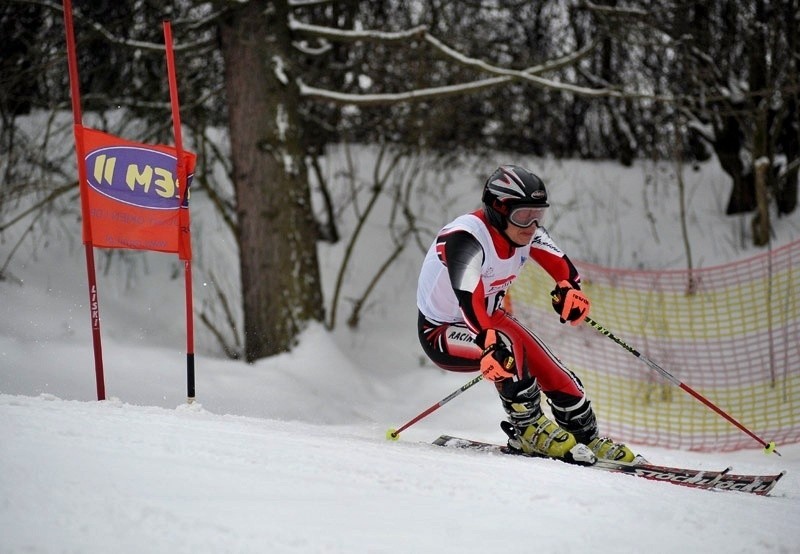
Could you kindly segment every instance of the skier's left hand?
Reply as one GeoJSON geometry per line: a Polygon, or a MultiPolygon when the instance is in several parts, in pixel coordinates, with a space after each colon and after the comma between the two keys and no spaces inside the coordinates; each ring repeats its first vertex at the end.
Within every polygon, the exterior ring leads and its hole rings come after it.
{"type": "Polygon", "coordinates": [[[555,311],[559,314],[561,324],[566,323],[568,320],[573,326],[577,325],[588,316],[590,309],[590,303],[588,299],[579,289],[574,287],[569,281],[564,280],[557,283],[555,289],[551,292],[552,304],[555,311]]]}

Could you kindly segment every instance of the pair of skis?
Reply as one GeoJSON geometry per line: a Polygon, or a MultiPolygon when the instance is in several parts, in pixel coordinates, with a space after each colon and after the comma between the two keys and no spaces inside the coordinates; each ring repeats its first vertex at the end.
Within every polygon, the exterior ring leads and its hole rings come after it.
{"type": "MultiPolygon", "coordinates": [[[[652,480],[668,482],[689,487],[711,490],[731,490],[762,495],[768,494],[786,472],[769,475],[740,475],[731,473],[730,467],[720,471],[710,471],[654,465],[637,460],[629,463],[600,460],[586,467],[613,472],[630,474],[652,480]]],[[[627,351],[644,362],[666,379],[692,396],[763,446],[765,453],[779,455],[774,441],[766,441],[754,433],[702,395],[681,381],[670,373],[589,317],[585,317],[586,323],[627,351]]],[[[504,446],[450,436],[442,435],[433,444],[441,446],[535,457],[536,455],[524,454],[504,446]]],[[[398,440],[401,432],[447,403],[483,379],[483,375],[478,375],[448,396],[421,413],[398,429],[390,428],[385,436],[390,440],[398,440]]]]}
{"type": "MultiPolygon", "coordinates": [[[[730,467],[717,471],[661,466],[648,463],[630,463],[605,460],[598,460],[595,464],[583,466],[589,469],[628,474],[656,481],[660,481],[693,488],[709,490],[725,490],[764,495],[768,494],[783,476],[786,472],[770,475],[745,475],[733,474],[730,467]]],[[[444,447],[520,456],[535,457],[545,457],[535,454],[528,454],[500,445],[445,435],[442,435],[432,443],[444,447]]]]}

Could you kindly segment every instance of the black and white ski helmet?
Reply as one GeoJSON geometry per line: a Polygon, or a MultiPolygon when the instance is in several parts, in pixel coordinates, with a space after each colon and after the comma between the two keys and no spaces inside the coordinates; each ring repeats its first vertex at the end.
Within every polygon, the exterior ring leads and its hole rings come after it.
{"type": "Polygon", "coordinates": [[[501,231],[506,229],[508,225],[508,216],[515,207],[528,207],[545,208],[549,206],[547,202],[547,192],[543,181],[537,176],[523,167],[512,165],[502,165],[485,182],[482,199],[487,217],[490,223],[501,231]]]}

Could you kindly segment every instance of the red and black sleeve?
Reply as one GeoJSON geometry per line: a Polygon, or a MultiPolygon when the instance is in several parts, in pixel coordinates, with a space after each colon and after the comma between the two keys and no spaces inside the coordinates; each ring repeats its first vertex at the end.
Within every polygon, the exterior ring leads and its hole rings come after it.
{"type": "Polygon", "coordinates": [[[529,251],[531,259],[535,261],[557,282],[565,280],[569,281],[575,289],[580,289],[580,276],[576,268],[569,258],[555,245],[547,232],[544,228],[541,228],[532,244],[529,251]]]}
{"type": "Polygon", "coordinates": [[[440,236],[436,246],[439,256],[446,265],[451,285],[459,303],[465,322],[471,330],[477,333],[484,329],[490,327],[490,319],[486,307],[486,301],[481,274],[481,270],[484,259],[484,254],[482,246],[474,236],[465,231],[456,231],[440,236]]]}

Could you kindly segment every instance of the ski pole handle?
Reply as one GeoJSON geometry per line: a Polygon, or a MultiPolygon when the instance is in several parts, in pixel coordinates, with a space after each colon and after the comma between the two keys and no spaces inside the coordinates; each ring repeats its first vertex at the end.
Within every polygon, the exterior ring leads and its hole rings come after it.
{"type": "Polygon", "coordinates": [[[756,435],[735,419],[717,406],[705,397],[687,385],[663,368],[648,358],[616,336],[603,326],[588,316],[585,319],[586,323],[641,360],[670,382],[683,390],[692,396],[762,445],[765,449],[765,453],[774,453],[780,456],[781,455],[775,448],[775,443],[766,441],[756,435]]]}
{"type": "Polygon", "coordinates": [[[402,426],[398,429],[391,428],[387,431],[386,438],[389,440],[398,440],[400,432],[401,432],[430,414],[456,397],[483,379],[483,374],[479,374],[479,375],[463,385],[463,386],[424,411],[402,426]]]}

